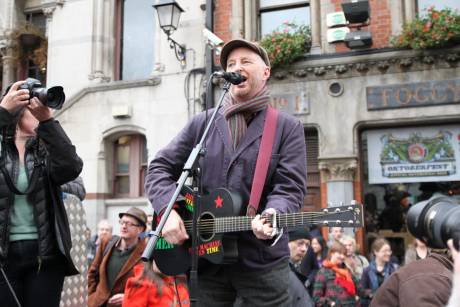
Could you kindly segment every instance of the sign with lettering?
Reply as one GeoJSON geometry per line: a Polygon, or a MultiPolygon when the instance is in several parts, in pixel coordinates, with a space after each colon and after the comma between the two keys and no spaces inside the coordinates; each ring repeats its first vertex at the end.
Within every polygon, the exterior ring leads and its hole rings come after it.
{"type": "Polygon", "coordinates": [[[306,87],[305,83],[295,82],[297,83],[283,84],[273,84],[270,86],[271,98],[271,105],[276,108],[291,114],[307,114],[310,112],[309,107],[309,98],[308,91],[306,87]]]}
{"type": "Polygon", "coordinates": [[[449,104],[456,104],[460,103],[460,79],[456,79],[452,80],[430,81],[425,82],[405,84],[399,84],[384,86],[366,87],[367,103],[367,107],[369,111],[376,110],[398,108],[416,107],[423,106],[449,104]]]}
{"type": "Polygon", "coordinates": [[[393,129],[387,129],[367,131],[369,183],[373,184],[392,183],[449,181],[460,180],[459,167],[460,169],[460,126],[439,126],[437,127],[403,128],[393,129]]]}

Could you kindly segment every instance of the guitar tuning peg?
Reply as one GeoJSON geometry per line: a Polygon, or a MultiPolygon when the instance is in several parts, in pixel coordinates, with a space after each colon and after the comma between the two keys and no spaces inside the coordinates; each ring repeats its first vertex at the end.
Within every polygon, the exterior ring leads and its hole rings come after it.
{"type": "Polygon", "coordinates": [[[336,220],[336,224],[340,225],[341,223],[342,225],[342,221],[340,220],[336,220]]]}
{"type": "Polygon", "coordinates": [[[353,220],[349,220],[348,223],[349,225],[353,225],[354,223],[354,221],[353,220]]]}
{"type": "Polygon", "coordinates": [[[326,208],[324,208],[323,211],[324,213],[328,213],[330,211],[326,208]]]}
{"type": "Polygon", "coordinates": [[[322,223],[326,226],[330,223],[327,221],[325,221],[322,223]]]}
{"type": "Polygon", "coordinates": [[[341,211],[340,208],[337,208],[336,207],[335,212],[339,213],[341,211]]]}

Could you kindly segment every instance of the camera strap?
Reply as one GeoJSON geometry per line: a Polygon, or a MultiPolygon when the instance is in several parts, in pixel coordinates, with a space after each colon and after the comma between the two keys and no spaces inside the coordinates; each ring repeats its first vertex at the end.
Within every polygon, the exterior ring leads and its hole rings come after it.
{"type": "Polygon", "coordinates": [[[0,165],[0,169],[8,186],[10,190],[17,195],[26,195],[33,191],[41,175],[43,166],[45,161],[38,159],[38,149],[39,143],[37,138],[37,142],[34,155],[34,167],[29,183],[28,188],[23,192],[19,191],[13,182],[5,166],[6,156],[6,147],[2,140],[1,152],[0,165]]]}

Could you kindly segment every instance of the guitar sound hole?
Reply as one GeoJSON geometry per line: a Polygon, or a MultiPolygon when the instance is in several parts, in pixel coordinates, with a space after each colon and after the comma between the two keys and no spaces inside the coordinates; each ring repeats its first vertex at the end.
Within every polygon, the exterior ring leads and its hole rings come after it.
{"type": "Polygon", "coordinates": [[[198,222],[199,228],[199,236],[202,242],[203,241],[207,241],[211,240],[214,236],[214,217],[211,213],[207,212],[203,213],[199,219],[199,224],[198,222]]]}

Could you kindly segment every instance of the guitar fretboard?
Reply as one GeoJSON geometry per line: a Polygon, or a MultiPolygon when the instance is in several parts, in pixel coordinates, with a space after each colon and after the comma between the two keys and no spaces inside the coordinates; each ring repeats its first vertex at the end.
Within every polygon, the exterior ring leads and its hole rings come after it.
{"type": "MultiPolygon", "coordinates": [[[[316,212],[288,213],[276,215],[276,221],[277,227],[284,228],[293,228],[304,225],[316,225],[350,227],[358,227],[362,226],[362,221],[359,217],[361,214],[361,210],[354,207],[347,209],[338,211],[316,212]]],[[[248,231],[252,229],[251,224],[253,218],[248,216],[233,216],[231,217],[223,217],[212,219],[201,219],[198,226],[200,233],[226,233],[233,232],[248,231]]],[[[192,226],[192,221],[186,221],[184,222],[187,232],[191,232],[192,226]]]]}

